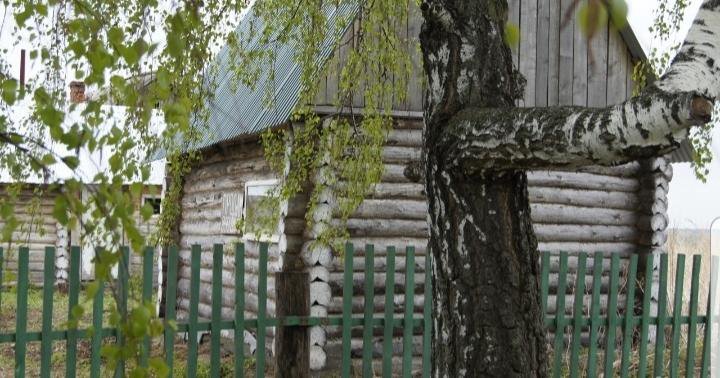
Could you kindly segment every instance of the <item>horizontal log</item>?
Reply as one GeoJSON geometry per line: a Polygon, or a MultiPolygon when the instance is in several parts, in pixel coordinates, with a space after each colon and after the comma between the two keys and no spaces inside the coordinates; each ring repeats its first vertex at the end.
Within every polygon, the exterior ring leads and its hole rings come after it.
{"type": "Polygon", "coordinates": [[[565,169],[561,167],[556,169],[557,171],[570,172],[576,172],[589,173],[609,176],[630,177],[636,177],[643,172],[643,166],[637,161],[632,162],[616,166],[594,166],[576,167],[568,169],[565,169]]]}
{"type": "Polygon", "coordinates": [[[636,244],[623,242],[611,243],[586,243],[564,242],[542,242],[538,243],[539,251],[577,253],[582,252],[593,253],[598,252],[609,255],[615,254],[628,255],[637,252],[639,248],[636,244]]]}
{"type": "Polygon", "coordinates": [[[268,165],[264,157],[256,157],[240,160],[235,160],[215,163],[213,164],[206,164],[193,170],[185,176],[185,183],[191,183],[206,180],[212,180],[219,177],[228,176],[242,176],[253,172],[266,171],[269,169],[268,165]]]}
{"type": "Polygon", "coordinates": [[[404,200],[394,199],[390,200],[376,199],[365,199],[352,215],[353,218],[374,219],[413,219],[426,221],[428,216],[427,207],[427,202],[423,200],[404,200]]]}
{"type": "Polygon", "coordinates": [[[386,146],[382,148],[382,161],[385,163],[402,163],[406,164],[412,162],[419,161],[421,158],[421,148],[417,147],[406,147],[386,146]]]}
{"type": "Polygon", "coordinates": [[[564,188],[532,186],[528,188],[529,199],[531,203],[549,203],[596,208],[636,210],[641,201],[635,193],[611,191],[571,189],[564,188]]]}
{"type": "Polygon", "coordinates": [[[406,146],[420,148],[422,147],[422,129],[392,129],[388,134],[386,140],[386,145],[393,146],[406,146]]]}
{"type": "MultiPolygon", "coordinates": [[[[252,272],[245,272],[244,279],[245,290],[249,292],[258,292],[259,279],[258,275],[252,272]]],[[[223,291],[234,291],[235,285],[235,271],[222,270],[222,279],[223,291]]],[[[214,281],[211,269],[201,268],[200,271],[200,280],[201,284],[211,285],[214,281]]],[[[275,294],[275,278],[273,274],[269,274],[267,278],[267,284],[266,284],[269,297],[274,298],[275,294]]],[[[190,279],[191,275],[191,268],[187,266],[181,266],[178,273],[178,277],[190,279]]]]}
{"type": "Polygon", "coordinates": [[[351,236],[401,236],[422,238],[427,236],[428,230],[427,220],[411,220],[389,219],[364,219],[352,218],[347,220],[347,229],[351,236]]]}
{"type": "MultiPolygon", "coordinates": [[[[372,260],[374,272],[381,272],[386,271],[387,265],[387,257],[375,255],[373,261],[372,260]]],[[[406,272],[406,260],[403,249],[399,249],[395,261],[395,272],[406,272]]],[[[353,270],[357,272],[365,272],[365,257],[353,257],[353,270]]],[[[415,259],[414,270],[416,272],[424,272],[425,266],[425,255],[416,255],[415,259]]],[[[340,272],[344,271],[344,258],[337,257],[333,259],[331,268],[333,272],[340,272]]]]}
{"type": "Polygon", "coordinates": [[[538,241],[545,242],[634,242],[638,240],[638,232],[636,228],[631,226],[584,225],[552,224],[535,223],[533,226],[538,241]]]}
{"type": "Polygon", "coordinates": [[[528,171],[527,175],[529,186],[557,187],[565,188],[613,191],[632,192],[636,192],[640,187],[638,179],[632,178],[627,178],[617,177],[587,173],[547,171],[528,171]]]}
{"type": "MultiPolygon", "coordinates": [[[[246,291],[245,294],[245,309],[250,311],[252,313],[257,314],[259,301],[258,294],[246,291]]],[[[189,300],[190,296],[190,282],[188,279],[182,278],[178,280],[178,302],[182,299],[189,300]]],[[[200,303],[210,306],[212,303],[212,285],[202,284],[201,283],[199,292],[200,294],[200,303]]],[[[222,293],[223,302],[222,303],[224,307],[234,308],[235,300],[235,294],[234,290],[223,290],[222,293]]],[[[267,308],[268,314],[275,314],[275,298],[268,296],[267,301],[267,308]]],[[[230,318],[234,318],[234,314],[230,318]]]]}
{"type": "Polygon", "coordinates": [[[642,220],[643,216],[634,211],[615,209],[605,209],[563,205],[536,203],[531,203],[531,217],[534,223],[555,224],[598,225],[631,226],[635,226],[642,220]]]}
{"type": "MultiPolygon", "coordinates": [[[[328,308],[328,312],[332,314],[340,314],[343,310],[343,297],[334,296],[330,302],[328,308]]],[[[364,309],[365,297],[363,295],[352,297],[352,309],[353,313],[363,313],[364,309]]],[[[404,294],[394,294],[393,298],[394,306],[394,312],[398,314],[403,313],[405,307],[404,298],[405,298],[404,294]]],[[[378,313],[383,313],[385,306],[385,296],[375,296],[373,299],[373,310],[378,313]]],[[[424,294],[416,294],[413,301],[414,303],[414,312],[423,312],[424,294]]]]}
{"type": "Polygon", "coordinates": [[[407,164],[385,164],[382,176],[380,181],[387,183],[411,183],[411,181],[405,177],[404,173],[407,166],[407,164]]]}
{"type": "MultiPolygon", "coordinates": [[[[557,314],[557,297],[553,295],[548,297],[547,304],[547,314],[557,314]]],[[[565,295],[565,314],[569,315],[573,313],[574,303],[574,295],[565,295]]],[[[589,316],[592,297],[586,294],[583,298],[583,313],[585,316],[589,316]]],[[[600,295],[600,311],[601,315],[605,315],[607,313],[608,301],[608,295],[600,295]]],[[[625,295],[621,293],[618,296],[617,300],[618,311],[623,311],[626,303],[625,295]]]]}
{"type": "Polygon", "coordinates": [[[425,190],[424,185],[415,183],[387,183],[383,182],[375,185],[375,186],[367,198],[382,199],[400,198],[413,199],[425,199],[425,190]]]}
{"type": "MultiPolygon", "coordinates": [[[[331,273],[329,282],[333,296],[342,296],[344,284],[344,273],[331,273]]],[[[375,272],[373,278],[373,286],[375,294],[380,294],[384,295],[389,288],[387,286],[387,273],[379,272],[375,272]]],[[[363,295],[366,283],[364,273],[353,273],[352,277],[353,283],[353,295],[363,295]]],[[[405,273],[395,273],[395,284],[392,291],[397,294],[402,294],[406,292],[405,277],[405,273]]],[[[425,276],[422,272],[415,275],[414,293],[423,293],[425,276]]]]}
{"type": "MultiPolygon", "coordinates": [[[[549,273],[555,273],[559,272],[559,256],[555,254],[550,256],[549,265],[549,273]]],[[[568,273],[575,273],[578,268],[578,255],[568,255],[568,273]]],[[[605,254],[605,256],[598,267],[603,272],[608,272],[610,269],[611,260],[610,258],[611,254],[605,254]]],[[[592,274],[596,268],[592,254],[589,254],[586,261],[586,274],[592,274]]],[[[625,270],[629,263],[629,258],[630,254],[620,254],[620,266],[621,270],[625,270]]]]}

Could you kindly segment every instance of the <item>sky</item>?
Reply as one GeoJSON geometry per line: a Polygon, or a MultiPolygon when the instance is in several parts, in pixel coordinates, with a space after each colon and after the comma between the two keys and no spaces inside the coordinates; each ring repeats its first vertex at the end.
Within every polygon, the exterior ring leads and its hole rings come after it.
{"type": "MultiPolygon", "coordinates": [[[[715,128],[714,133],[714,140],[712,146],[714,154],[717,158],[712,163],[707,183],[703,183],[695,178],[689,163],[674,164],[674,176],[670,187],[669,200],[670,227],[687,228],[708,228],[712,220],[720,215],[720,128],[715,128]]],[[[662,50],[674,42],[665,42],[654,40],[648,29],[654,21],[655,13],[659,0],[627,0],[629,9],[628,20],[643,48],[648,52],[654,47],[662,50]]],[[[19,49],[24,46],[16,46],[9,37],[7,22],[0,36],[0,49],[9,49],[3,53],[10,57],[17,56],[17,59],[9,59],[13,68],[13,72],[17,71],[19,64],[19,49]]],[[[684,37],[701,3],[701,0],[691,0],[685,16],[685,21],[682,29],[675,39],[680,42],[684,37]]],[[[5,7],[0,5],[0,18],[9,18],[12,16],[5,11],[5,7]]],[[[32,76],[33,68],[32,63],[28,69],[28,76],[32,76]]]]}

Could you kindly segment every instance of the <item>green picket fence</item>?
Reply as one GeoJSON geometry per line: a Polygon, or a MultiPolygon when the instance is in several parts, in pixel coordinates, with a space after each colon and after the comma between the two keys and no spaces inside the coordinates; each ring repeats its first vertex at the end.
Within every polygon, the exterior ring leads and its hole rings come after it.
{"type": "MultiPolygon", "coordinates": [[[[584,287],[588,255],[579,253],[576,275],[574,309],[571,316],[562,311],[548,315],[547,305],[550,294],[550,254],[542,254],[541,293],[546,326],[553,334],[552,376],[596,376],[600,370],[607,376],[679,376],[683,352],[686,372],[692,372],[699,359],[702,377],[709,376],[711,321],[709,314],[699,315],[698,299],[701,258],[693,255],[690,299],[687,316],[680,311],[667,312],[668,256],[660,257],[658,313],[651,315],[650,296],[645,296],[640,307],[636,306],[634,297],[645,287],[637,287],[638,258],[632,255],[626,275],[626,308],[636,308],[632,314],[618,312],[618,295],[621,277],[619,256],[615,255],[611,258],[607,311],[601,311],[601,269],[594,269],[592,288],[584,287]],[[592,295],[589,317],[583,313],[583,297],[587,293],[592,295]],[[654,345],[650,341],[651,334],[664,335],[670,330],[670,337],[658,336],[654,345]],[[681,334],[687,337],[687,350],[681,351],[681,334]],[[697,355],[693,346],[702,341],[702,351],[697,355]],[[589,342],[583,342],[583,330],[589,332],[589,342]],[[669,361],[664,360],[665,352],[669,349],[669,361]]],[[[422,375],[428,377],[430,371],[431,301],[425,300],[422,317],[414,317],[412,305],[405,306],[403,314],[394,314],[394,290],[386,290],[384,315],[376,318],[373,307],[374,298],[373,273],[374,247],[366,245],[364,255],[366,268],[364,291],[365,301],[363,317],[352,315],[353,267],[353,245],[348,245],[344,253],[343,315],[322,317],[300,316],[270,317],[267,312],[268,246],[262,243],[259,249],[258,295],[258,318],[245,318],[245,248],[241,243],[234,246],[235,278],[235,302],[234,319],[222,319],[220,301],[212,301],[210,321],[199,319],[201,250],[197,245],[192,247],[190,257],[190,307],[188,317],[174,327],[165,326],[163,355],[172,377],[176,362],[174,358],[177,333],[187,333],[186,376],[195,377],[198,371],[198,332],[210,332],[210,377],[221,376],[221,330],[250,330],[256,334],[255,371],[244,372],[246,357],[242,331],[234,332],[233,376],[244,377],[248,374],[263,378],[266,373],[266,341],[268,327],[304,326],[341,326],[342,342],[341,376],[373,377],[373,329],[383,329],[381,376],[388,377],[400,371],[405,378],[418,373],[412,371],[413,333],[422,332],[422,375]],[[351,331],[353,327],[363,327],[363,339],[361,372],[352,372],[351,331]],[[403,337],[402,366],[393,367],[393,332],[401,328],[403,337]]],[[[65,373],[69,378],[76,375],[78,340],[90,339],[90,373],[93,378],[101,375],[103,363],[100,353],[103,343],[124,343],[124,338],[120,329],[102,328],[103,291],[99,290],[94,299],[92,325],[97,332],[81,329],[55,330],[52,322],[55,249],[48,246],[44,256],[44,276],[41,331],[27,329],[29,249],[19,248],[17,280],[17,314],[15,332],[0,334],[0,343],[15,343],[15,377],[25,377],[27,344],[40,342],[40,375],[46,377],[51,376],[53,341],[65,341],[67,353],[65,373]]],[[[172,247],[168,253],[165,324],[176,321],[178,252],[172,247]]],[[[80,249],[74,246],[71,250],[68,299],[69,312],[77,304],[80,290],[80,249]]],[[[212,298],[222,298],[223,245],[214,245],[212,253],[212,298]]],[[[144,252],[141,295],[143,300],[151,300],[154,249],[148,247],[144,252]]],[[[409,246],[406,250],[405,303],[414,304],[415,250],[409,246]]],[[[685,256],[678,256],[674,303],[673,309],[682,309],[685,256]]],[[[128,308],[128,269],[120,269],[114,286],[119,292],[118,307],[128,308]]],[[[568,254],[561,253],[556,293],[565,293],[568,282],[568,254]]],[[[424,298],[431,298],[430,258],[425,258],[424,298]]],[[[394,273],[396,250],[391,246],[387,251],[387,272],[394,273]]],[[[141,348],[140,364],[147,365],[151,343],[147,338],[141,348]]],[[[558,295],[555,308],[565,309],[565,295],[558,295]]],[[[602,266],[603,254],[595,254],[593,267],[602,266]]],[[[387,274],[387,288],[395,285],[395,274],[387,274]]],[[[122,261],[128,267],[129,251],[123,247],[122,261]]],[[[125,376],[125,365],[117,365],[116,376],[125,376]]],[[[650,260],[644,275],[651,277],[653,264],[650,260]]],[[[713,270],[719,265],[714,259],[713,270]]]]}

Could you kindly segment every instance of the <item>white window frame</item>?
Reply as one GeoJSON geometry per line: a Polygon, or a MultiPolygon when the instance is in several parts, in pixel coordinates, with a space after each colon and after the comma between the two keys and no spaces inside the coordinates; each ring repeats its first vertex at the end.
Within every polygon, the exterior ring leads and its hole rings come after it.
{"type": "Polygon", "coordinates": [[[155,200],[159,199],[160,201],[160,212],[156,214],[153,211],[153,216],[157,216],[161,214],[163,205],[163,195],[159,195],[143,194],[141,198],[141,209],[143,205],[144,206],[146,199],[151,199],[155,200]]]}
{"type": "MultiPolygon", "coordinates": [[[[251,190],[258,188],[263,188],[263,194],[253,194],[256,196],[261,195],[265,195],[277,186],[280,181],[276,179],[270,179],[266,180],[255,180],[246,182],[244,187],[243,204],[242,214],[244,222],[247,218],[248,196],[251,190]]],[[[277,243],[280,237],[279,223],[274,233],[269,236],[266,235],[258,236],[253,233],[249,233],[245,232],[246,226],[243,224],[243,230],[242,241],[249,241],[277,243]]]]}

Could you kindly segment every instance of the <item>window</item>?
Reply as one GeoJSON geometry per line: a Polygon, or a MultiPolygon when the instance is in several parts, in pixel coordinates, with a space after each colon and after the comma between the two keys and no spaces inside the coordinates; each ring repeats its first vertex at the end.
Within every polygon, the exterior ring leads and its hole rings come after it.
{"type": "Polygon", "coordinates": [[[159,197],[144,197],[143,201],[143,205],[148,204],[153,207],[153,214],[155,215],[160,214],[161,208],[161,198],[159,197]]]}
{"type": "MultiPolygon", "coordinates": [[[[268,213],[271,209],[264,209],[259,206],[263,198],[269,196],[270,192],[277,184],[277,180],[262,180],[260,181],[250,181],[245,184],[244,200],[243,205],[243,220],[247,222],[249,213],[254,213],[256,218],[263,216],[260,212],[268,213]]],[[[279,239],[279,233],[277,229],[269,238],[266,236],[260,237],[252,233],[244,232],[248,225],[243,225],[243,239],[247,240],[273,242],[277,242],[279,239]]]]}

